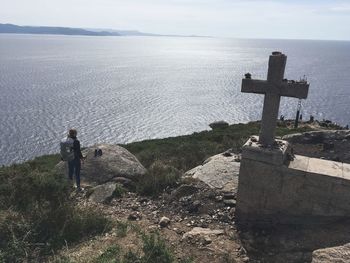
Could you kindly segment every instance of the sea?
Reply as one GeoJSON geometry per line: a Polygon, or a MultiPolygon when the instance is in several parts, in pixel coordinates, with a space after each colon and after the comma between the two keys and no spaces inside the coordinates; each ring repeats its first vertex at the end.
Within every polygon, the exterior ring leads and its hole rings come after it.
{"type": "MultiPolygon", "coordinates": [[[[59,143],[65,136],[69,128],[76,128],[83,147],[99,143],[122,144],[141,140],[183,135],[210,129],[208,125],[213,121],[224,120],[232,124],[260,120],[262,112],[263,95],[240,93],[241,81],[245,73],[250,72],[253,78],[266,79],[269,54],[274,51],[280,51],[288,56],[285,78],[299,80],[306,77],[310,84],[309,97],[302,101],[302,114],[305,121],[312,115],[319,120],[328,119],[343,125],[350,124],[350,42],[341,41],[239,39],[192,37],[104,37],[0,34],[0,166],[24,161],[41,155],[59,153],[59,143]]],[[[294,119],[299,99],[282,98],[279,114],[294,119]]]]}

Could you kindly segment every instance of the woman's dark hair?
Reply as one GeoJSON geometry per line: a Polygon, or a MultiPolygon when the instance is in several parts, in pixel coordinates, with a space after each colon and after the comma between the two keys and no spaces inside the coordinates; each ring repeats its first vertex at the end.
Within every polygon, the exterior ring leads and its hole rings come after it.
{"type": "Polygon", "coordinates": [[[69,137],[73,138],[77,136],[77,132],[76,129],[70,129],[68,135],[69,137]]]}

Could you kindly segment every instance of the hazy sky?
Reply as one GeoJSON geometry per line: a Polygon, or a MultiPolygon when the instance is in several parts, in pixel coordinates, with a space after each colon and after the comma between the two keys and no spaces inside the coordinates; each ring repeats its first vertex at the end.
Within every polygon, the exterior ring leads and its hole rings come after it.
{"type": "Polygon", "coordinates": [[[332,39],[343,39],[350,40],[350,0],[271,0],[267,1],[259,0],[0,0],[0,23],[13,23],[23,25],[40,25],[97,28],[134,29],[146,32],[166,34],[190,34],[229,37],[272,38],[332,39]]]}

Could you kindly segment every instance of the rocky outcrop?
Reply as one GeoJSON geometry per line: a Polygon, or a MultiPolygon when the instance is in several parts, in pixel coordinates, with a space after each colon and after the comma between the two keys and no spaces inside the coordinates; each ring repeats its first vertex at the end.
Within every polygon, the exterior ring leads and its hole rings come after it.
{"type": "Polygon", "coordinates": [[[113,198],[114,192],[116,188],[116,183],[110,182],[105,184],[97,186],[90,190],[93,191],[89,197],[89,200],[98,203],[104,203],[108,202],[113,198]]]}
{"type": "Polygon", "coordinates": [[[228,127],[229,125],[226,121],[220,120],[222,121],[217,121],[209,124],[210,128],[214,129],[212,130],[217,129],[222,129],[228,127]]]}
{"type": "Polygon", "coordinates": [[[313,251],[312,256],[312,263],[345,263],[350,262],[350,243],[347,244],[343,246],[334,247],[326,248],[324,248],[313,251]]]}
{"type": "Polygon", "coordinates": [[[289,142],[294,143],[309,144],[322,143],[326,141],[341,140],[350,140],[350,130],[324,130],[322,131],[316,131],[301,133],[287,135],[282,138],[283,140],[287,140],[289,142]]]}
{"type": "MultiPolygon", "coordinates": [[[[129,179],[134,180],[145,174],[146,170],[133,154],[122,147],[115,145],[100,144],[100,145],[93,146],[86,149],[82,152],[86,159],[82,165],[81,175],[82,179],[90,183],[101,184],[123,177],[129,179]],[[99,148],[102,152],[102,155],[96,155],[95,150],[99,148]]],[[[66,173],[65,162],[60,162],[57,166],[59,171],[66,173]]]]}
{"type": "Polygon", "coordinates": [[[306,156],[331,160],[339,162],[350,163],[350,155],[349,151],[350,143],[350,130],[323,130],[321,131],[317,131],[294,134],[284,136],[283,139],[284,139],[291,143],[295,154],[305,155],[306,156]]]}
{"type": "Polygon", "coordinates": [[[212,188],[219,189],[226,191],[232,191],[232,189],[236,189],[238,185],[238,177],[240,166],[240,156],[227,152],[224,153],[216,155],[211,157],[204,162],[203,165],[198,166],[189,171],[186,172],[184,176],[186,178],[190,178],[197,179],[203,182],[212,188]]]}

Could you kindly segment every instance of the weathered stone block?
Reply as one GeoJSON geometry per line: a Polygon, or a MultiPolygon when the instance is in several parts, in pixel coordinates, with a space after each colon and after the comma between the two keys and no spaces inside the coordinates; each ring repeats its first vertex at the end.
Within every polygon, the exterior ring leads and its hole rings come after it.
{"type": "Polygon", "coordinates": [[[294,160],[282,165],[272,162],[265,162],[264,157],[258,157],[257,160],[251,158],[255,156],[249,153],[247,157],[243,151],[240,171],[236,213],[239,219],[255,221],[274,222],[303,222],[303,219],[308,220],[315,218],[329,218],[350,217],[350,165],[337,162],[330,161],[300,156],[295,156],[294,160]]]}
{"type": "Polygon", "coordinates": [[[344,163],[343,164],[343,176],[341,176],[345,179],[350,181],[350,164],[344,163]]]}
{"type": "Polygon", "coordinates": [[[281,165],[285,162],[290,149],[288,142],[280,140],[276,140],[276,145],[269,147],[264,147],[258,142],[260,137],[256,136],[252,136],[245,144],[242,149],[242,155],[244,155],[244,158],[270,164],[281,165]]]}
{"type": "Polygon", "coordinates": [[[309,158],[308,172],[318,174],[323,174],[329,176],[342,177],[342,172],[343,164],[339,162],[336,162],[325,160],[313,158],[309,158]]]}

